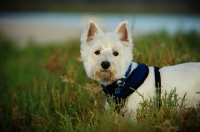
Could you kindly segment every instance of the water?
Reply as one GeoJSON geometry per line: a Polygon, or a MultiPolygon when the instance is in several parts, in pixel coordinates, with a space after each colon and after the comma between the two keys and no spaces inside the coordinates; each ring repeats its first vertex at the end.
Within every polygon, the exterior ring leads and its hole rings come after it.
{"type": "Polygon", "coordinates": [[[95,22],[99,24],[99,26],[105,30],[115,29],[119,22],[124,21],[122,20],[127,20],[134,31],[134,33],[142,33],[155,32],[163,29],[170,33],[174,33],[180,30],[184,32],[187,31],[195,30],[196,32],[200,33],[200,15],[184,14],[163,14],[141,13],[87,13],[89,12],[81,13],[66,13],[44,12],[3,12],[5,13],[0,13],[0,22],[9,23],[31,24],[40,25],[45,25],[57,27],[70,27],[76,29],[81,29],[87,24],[90,19],[94,20],[95,22]]]}
{"type": "Polygon", "coordinates": [[[67,13],[45,12],[5,12],[0,14],[0,34],[6,36],[13,39],[18,45],[22,46],[26,45],[28,41],[33,40],[39,43],[44,44],[50,42],[58,42],[76,38],[76,39],[80,38],[81,33],[83,29],[87,24],[89,20],[92,20],[98,24],[100,28],[104,31],[114,30],[121,21],[127,20],[129,24],[128,24],[131,29],[133,36],[142,35],[146,33],[159,32],[157,31],[164,30],[168,32],[168,33],[173,34],[179,31],[184,32],[195,31],[200,34],[200,15],[184,14],[163,14],[141,13],[91,13],[87,12],[75,13],[65,12],[67,13]]]}

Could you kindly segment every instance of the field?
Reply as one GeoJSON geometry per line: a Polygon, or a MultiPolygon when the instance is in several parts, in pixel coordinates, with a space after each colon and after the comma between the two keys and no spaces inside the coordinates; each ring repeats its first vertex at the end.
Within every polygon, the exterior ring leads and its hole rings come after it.
{"type": "MultiPolygon", "coordinates": [[[[102,91],[98,83],[87,78],[83,66],[80,56],[80,44],[79,39],[72,40],[60,43],[52,43],[44,46],[33,41],[29,41],[26,47],[22,48],[18,47],[10,38],[0,37],[0,132],[7,132],[13,131],[28,132],[30,131],[41,132],[49,131],[54,132],[106,132],[115,131],[119,132],[140,131],[187,131],[200,131],[200,106],[195,109],[191,108],[187,109],[182,105],[179,113],[177,113],[177,95],[174,91],[162,99],[164,103],[159,111],[154,104],[154,100],[141,102],[141,109],[138,109],[137,118],[139,122],[130,122],[120,116],[116,119],[111,108],[107,113],[104,109],[104,105],[105,95],[102,91]]],[[[134,39],[134,61],[156,66],[161,67],[167,65],[171,65],[186,62],[200,61],[200,35],[194,32],[184,33],[177,32],[175,35],[170,35],[163,31],[163,32],[148,34],[134,39]]]]}

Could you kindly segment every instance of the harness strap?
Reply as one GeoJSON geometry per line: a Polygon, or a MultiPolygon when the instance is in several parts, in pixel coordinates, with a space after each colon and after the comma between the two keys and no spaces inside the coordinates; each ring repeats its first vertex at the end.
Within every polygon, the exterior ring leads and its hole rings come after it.
{"type": "Polygon", "coordinates": [[[156,97],[157,105],[156,103],[157,107],[158,108],[160,109],[161,105],[161,79],[159,69],[158,67],[154,66],[155,80],[156,93],[156,97]]]}
{"type": "MultiPolygon", "coordinates": [[[[102,88],[102,89],[107,95],[108,96],[114,96],[113,98],[117,107],[116,111],[117,110],[118,112],[121,102],[122,104],[122,100],[124,100],[138,88],[144,82],[147,77],[149,73],[149,69],[146,65],[138,63],[138,65],[136,69],[132,71],[132,72],[128,77],[121,79],[123,84],[123,85],[119,87],[117,83],[117,81],[107,86],[105,86],[101,84],[102,88]],[[119,89],[119,93],[116,93],[116,89],[119,89]],[[134,88],[134,90],[132,89],[130,88],[134,88]]],[[[161,80],[160,75],[159,68],[154,66],[155,83],[156,93],[156,104],[158,109],[160,109],[161,105],[161,80]]],[[[130,64],[128,71],[127,72],[127,73],[130,72],[129,70],[131,66],[130,64]]]]}
{"type": "MultiPolygon", "coordinates": [[[[125,99],[136,90],[137,90],[137,88],[141,86],[147,77],[149,73],[149,68],[144,64],[138,63],[138,65],[132,72],[129,76],[125,78],[125,82],[123,79],[123,84],[124,85],[120,86],[117,84],[118,80],[117,81],[112,83],[112,84],[105,86],[101,84],[103,90],[107,95],[114,96],[120,98],[125,99]],[[116,92],[116,89],[119,89],[119,92],[116,92]]],[[[120,80],[122,80],[121,78],[120,80]]]]}

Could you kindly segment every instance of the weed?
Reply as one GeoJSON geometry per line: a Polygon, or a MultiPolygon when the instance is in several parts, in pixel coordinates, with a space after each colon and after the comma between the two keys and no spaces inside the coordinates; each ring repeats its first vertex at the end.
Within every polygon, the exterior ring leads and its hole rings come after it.
{"type": "MultiPolygon", "coordinates": [[[[63,42],[63,45],[57,44],[46,46],[37,46],[33,44],[29,45],[22,49],[18,48],[14,42],[6,38],[0,37],[0,124],[0,131],[47,131],[73,132],[78,131],[98,132],[105,131],[107,132],[112,131],[125,132],[134,131],[200,131],[200,108],[185,108],[184,105],[178,106],[177,103],[178,99],[175,90],[170,93],[165,95],[162,99],[162,106],[160,110],[156,108],[155,99],[145,100],[141,103],[136,116],[139,122],[130,122],[120,115],[113,114],[113,109],[107,112],[104,109],[104,105],[105,95],[102,91],[98,83],[89,79],[86,75],[80,57],[79,40],[63,42]]],[[[185,62],[196,61],[200,61],[199,50],[200,36],[194,32],[182,34],[178,32],[175,36],[171,36],[164,32],[155,34],[151,34],[137,38],[134,42],[134,61],[145,63],[149,65],[156,65],[160,67],[164,65],[170,65],[185,62]]],[[[184,97],[181,99],[184,101],[184,97]]]]}

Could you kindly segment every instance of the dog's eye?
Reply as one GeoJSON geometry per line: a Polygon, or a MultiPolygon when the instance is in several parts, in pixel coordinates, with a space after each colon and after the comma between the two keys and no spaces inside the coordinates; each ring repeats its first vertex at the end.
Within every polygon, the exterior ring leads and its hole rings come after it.
{"type": "Polygon", "coordinates": [[[115,51],[113,53],[114,56],[118,56],[119,53],[115,51]]]}
{"type": "Polygon", "coordinates": [[[97,56],[98,55],[100,54],[100,50],[98,50],[94,52],[97,56]]]}

